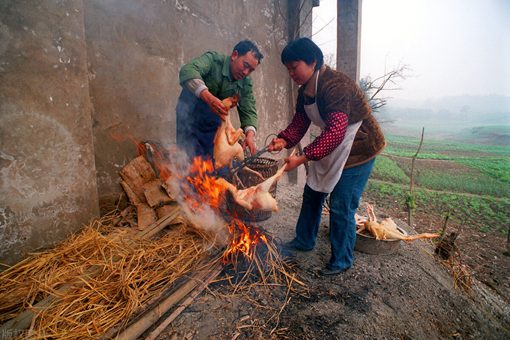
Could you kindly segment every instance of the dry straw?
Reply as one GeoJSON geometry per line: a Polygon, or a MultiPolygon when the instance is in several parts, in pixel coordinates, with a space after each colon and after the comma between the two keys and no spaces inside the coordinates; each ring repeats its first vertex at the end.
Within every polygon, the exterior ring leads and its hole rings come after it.
{"type": "MultiPolygon", "coordinates": [[[[80,233],[72,236],[62,244],[49,251],[36,254],[0,273],[0,324],[30,309],[35,315],[29,330],[20,334],[25,337],[71,339],[99,338],[109,331],[122,329],[148,306],[161,298],[164,293],[176,287],[182,278],[209,267],[218,260],[213,254],[211,237],[201,232],[181,218],[175,218],[174,223],[167,231],[161,232],[151,239],[142,238],[133,229],[114,227],[114,220],[118,218],[119,212],[115,211],[93,222],[80,233]],[[48,301],[41,309],[34,306],[43,300],[48,301]]],[[[260,230],[250,229],[259,232],[263,239],[253,246],[249,252],[225,250],[223,262],[232,265],[232,271],[222,279],[230,283],[231,293],[246,295],[256,292],[259,286],[271,292],[276,285],[285,289],[286,295],[282,305],[273,310],[269,319],[278,325],[279,315],[290,301],[289,294],[305,286],[296,276],[291,267],[284,261],[271,237],[260,230]]],[[[231,236],[233,241],[243,236],[241,230],[233,228],[231,236]]]]}
{"type": "Polygon", "coordinates": [[[210,242],[195,230],[182,223],[175,225],[161,237],[151,240],[140,238],[132,230],[124,228],[112,228],[110,223],[114,214],[109,214],[88,226],[80,234],[72,236],[65,242],[51,251],[34,255],[0,274],[0,313],[2,322],[15,316],[49,295],[57,296],[47,308],[38,310],[29,333],[33,338],[79,339],[97,337],[119,323],[124,324],[146,303],[156,298],[179,278],[200,269],[207,257],[210,242]],[[57,290],[67,283],[73,285],[62,294],[57,290]]]}

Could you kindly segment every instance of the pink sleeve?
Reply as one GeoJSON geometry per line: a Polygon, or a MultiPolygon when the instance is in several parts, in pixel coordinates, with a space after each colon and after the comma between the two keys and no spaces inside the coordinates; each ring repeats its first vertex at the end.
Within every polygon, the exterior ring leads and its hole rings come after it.
{"type": "Polygon", "coordinates": [[[348,124],[348,119],[347,115],[341,112],[334,112],[329,114],[329,118],[326,122],[326,127],[318,137],[303,150],[308,159],[313,160],[319,160],[333,152],[342,142],[345,136],[348,124]]]}
{"type": "Polygon", "coordinates": [[[311,123],[311,122],[306,113],[302,112],[296,112],[291,122],[287,128],[279,133],[278,137],[283,139],[287,141],[287,145],[286,148],[290,148],[296,145],[301,140],[308,129],[311,123]]]}

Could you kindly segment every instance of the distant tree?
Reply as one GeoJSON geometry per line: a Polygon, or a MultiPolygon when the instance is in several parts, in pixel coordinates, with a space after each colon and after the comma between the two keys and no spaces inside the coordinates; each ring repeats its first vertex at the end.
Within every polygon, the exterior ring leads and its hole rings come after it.
{"type": "Polygon", "coordinates": [[[336,55],[333,53],[328,53],[324,55],[324,64],[328,65],[329,66],[334,69],[336,69],[336,55]]]}
{"type": "Polygon", "coordinates": [[[401,65],[383,75],[372,79],[369,75],[360,80],[360,86],[366,95],[368,99],[373,111],[376,112],[382,107],[386,105],[390,97],[382,96],[383,91],[391,91],[400,90],[401,88],[397,86],[397,82],[406,79],[407,74],[410,70],[409,65],[401,65]]]}

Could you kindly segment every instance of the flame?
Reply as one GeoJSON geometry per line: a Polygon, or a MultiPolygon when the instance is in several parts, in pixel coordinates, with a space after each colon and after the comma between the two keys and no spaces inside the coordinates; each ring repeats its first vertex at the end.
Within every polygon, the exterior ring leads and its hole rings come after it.
{"type": "Polygon", "coordinates": [[[187,181],[191,184],[196,192],[194,196],[189,190],[186,196],[186,201],[195,208],[199,208],[199,205],[206,204],[218,210],[223,200],[224,194],[228,188],[224,181],[220,180],[213,175],[214,169],[212,161],[208,159],[204,160],[199,156],[194,158],[189,171],[190,175],[187,177],[187,181]]]}
{"type": "Polygon", "coordinates": [[[254,260],[256,253],[256,248],[261,242],[268,244],[267,238],[260,228],[252,226],[248,226],[238,219],[234,218],[229,225],[229,232],[231,236],[231,240],[223,255],[223,262],[226,263],[231,262],[236,258],[238,254],[243,254],[248,260],[254,260]]]}
{"type": "MultiPolygon", "coordinates": [[[[200,213],[208,207],[218,211],[224,200],[224,196],[228,188],[228,183],[222,178],[215,177],[215,170],[211,159],[203,159],[199,156],[195,157],[192,162],[187,171],[187,175],[180,176],[177,172],[169,170],[176,168],[171,166],[170,154],[173,151],[164,149],[159,143],[151,141],[137,143],[138,154],[144,156],[158,172],[161,179],[165,181],[171,177],[181,180],[185,177],[186,181],[181,182],[180,188],[184,198],[185,202],[191,210],[200,213]]],[[[257,246],[262,243],[268,244],[268,239],[261,229],[254,226],[248,226],[239,219],[232,216],[232,219],[228,226],[228,230],[230,235],[228,245],[223,255],[223,263],[235,263],[238,256],[242,254],[245,258],[251,261],[255,260],[257,246]]]]}

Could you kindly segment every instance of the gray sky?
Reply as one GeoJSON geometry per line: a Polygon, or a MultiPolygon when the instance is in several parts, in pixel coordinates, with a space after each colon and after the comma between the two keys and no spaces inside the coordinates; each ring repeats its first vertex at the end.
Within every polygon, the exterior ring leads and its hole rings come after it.
{"type": "MultiPolygon", "coordinates": [[[[369,74],[374,78],[402,64],[406,64],[411,68],[410,77],[400,83],[401,91],[395,91],[390,94],[394,99],[427,99],[445,96],[466,95],[488,95],[492,94],[510,96],[510,0],[363,0],[362,25],[361,78],[369,74]]],[[[323,27],[336,15],[336,0],[321,0],[321,5],[314,9],[314,32],[323,27]]],[[[325,54],[335,53],[336,49],[336,19],[313,37],[325,54]]]]}

